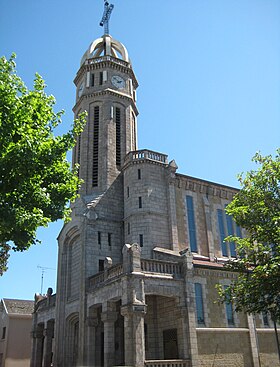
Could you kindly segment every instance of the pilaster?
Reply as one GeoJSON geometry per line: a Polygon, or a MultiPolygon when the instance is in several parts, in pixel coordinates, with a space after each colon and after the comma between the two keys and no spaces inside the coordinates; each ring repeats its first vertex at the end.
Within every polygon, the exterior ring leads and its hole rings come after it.
{"type": "Polygon", "coordinates": [[[185,295],[186,309],[182,310],[184,317],[184,327],[185,329],[187,324],[189,343],[189,354],[191,361],[191,367],[199,367],[198,354],[198,348],[197,339],[196,324],[195,301],[194,289],[193,270],[193,257],[191,252],[187,251],[182,257],[183,266],[185,283],[185,295]]]}
{"type": "Polygon", "coordinates": [[[247,314],[248,324],[250,339],[251,351],[253,363],[253,367],[260,367],[260,363],[259,350],[257,335],[256,329],[254,316],[250,314],[247,314]]]}

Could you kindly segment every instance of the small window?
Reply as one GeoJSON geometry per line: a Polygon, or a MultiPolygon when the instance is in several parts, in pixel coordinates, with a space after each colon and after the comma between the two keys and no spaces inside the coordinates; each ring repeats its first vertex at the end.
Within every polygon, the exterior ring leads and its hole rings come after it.
{"type": "MultiPolygon", "coordinates": [[[[226,307],[226,312],[227,322],[229,326],[233,326],[235,325],[234,320],[234,314],[232,302],[229,300],[228,300],[225,305],[226,307]]],[[[225,289],[229,286],[224,286],[224,290],[225,289]]]]}
{"type": "Polygon", "coordinates": [[[205,325],[204,314],[203,296],[202,289],[202,284],[198,283],[195,283],[195,294],[196,306],[196,310],[197,324],[201,325],[205,325]]]}
{"type": "Polygon", "coordinates": [[[99,85],[102,85],[103,83],[103,72],[100,72],[99,75],[99,85]]]}
{"type": "Polygon", "coordinates": [[[262,314],[263,318],[263,322],[264,326],[269,327],[269,323],[268,314],[267,312],[263,312],[262,314]]]}
{"type": "Polygon", "coordinates": [[[104,260],[99,260],[99,272],[104,271],[104,260]]]}
{"type": "Polygon", "coordinates": [[[6,337],[6,327],[3,327],[2,332],[2,339],[5,339],[6,337]]]}
{"type": "Polygon", "coordinates": [[[112,234],[110,233],[108,233],[108,245],[111,246],[112,242],[112,234]]]}
{"type": "Polygon", "coordinates": [[[91,86],[94,87],[95,85],[95,75],[93,74],[91,74],[91,86]]]}
{"type": "Polygon", "coordinates": [[[127,232],[129,236],[130,234],[130,224],[128,221],[127,228],[127,232]]]}
{"type": "Polygon", "coordinates": [[[142,197],[139,197],[139,208],[142,208],[142,197]]]}
{"type": "Polygon", "coordinates": [[[138,178],[140,181],[141,177],[141,169],[138,169],[138,178]]]}
{"type": "Polygon", "coordinates": [[[143,247],[143,234],[139,234],[139,243],[140,247],[143,247]]]}
{"type": "Polygon", "coordinates": [[[130,193],[129,186],[127,188],[127,198],[129,198],[130,193]]]}
{"type": "Polygon", "coordinates": [[[101,249],[101,232],[98,231],[98,243],[101,249]]]}

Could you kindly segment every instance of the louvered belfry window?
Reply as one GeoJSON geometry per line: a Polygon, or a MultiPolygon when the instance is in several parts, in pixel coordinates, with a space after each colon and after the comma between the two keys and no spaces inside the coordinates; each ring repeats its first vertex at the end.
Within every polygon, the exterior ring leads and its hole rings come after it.
{"type": "Polygon", "coordinates": [[[119,107],[116,107],[115,114],[116,132],[116,165],[119,166],[121,165],[121,112],[119,107]]]}
{"type": "Polygon", "coordinates": [[[93,157],[92,176],[92,186],[94,187],[98,186],[98,157],[99,137],[99,106],[95,106],[94,109],[94,114],[93,133],[93,157]]]}

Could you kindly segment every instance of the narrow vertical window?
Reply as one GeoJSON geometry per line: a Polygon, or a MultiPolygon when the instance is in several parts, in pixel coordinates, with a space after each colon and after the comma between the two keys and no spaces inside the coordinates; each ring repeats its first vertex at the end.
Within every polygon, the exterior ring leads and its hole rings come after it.
{"type": "Polygon", "coordinates": [[[193,200],[192,196],[187,195],[186,197],[187,211],[188,220],[189,238],[191,251],[196,252],[197,252],[197,244],[196,235],[195,216],[194,211],[193,200]]]}
{"type": "Polygon", "coordinates": [[[141,177],[141,169],[138,169],[138,178],[140,181],[141,177]]]}
{"type": "Polygon", "coordinates": [[[221,209],[217,209],[217,213],[218,223],[220,235],[220,241],[222,253],[222,255],[227,257],[228,256],[227,245],[225,241],[224,243],[224,240],[226,236],[225,232],[225,228],[223,214],[223,210],[221,209]]]}
{"type": "Polygon", "coordinates": [[[95,76],[93,72],[91,75],[91,86],[94,87],[95,85],[95,76]]]}
{"type": "Polygon", "coordinates": [[[98,231],[98,244],[101,249],[101,232],[98,231]]]}
{"type": "Polygon", "coordinates": [[[108,233],[108,245],[111,246],[112,244],[112,234],[110,233],[108,233]]]}
{"type": "Polygon", "coordinates": [[[199,283],[195,283],[195,292],[196,308],[197,324],[202,325],[206,324],[205,323],[204,314],[203,297],[202,290],[202,285],[199,283]]]}
{"type": "Polygon", "coordinates": [[[236,225],[236,235],[240,238],[242,238],[242,234],[240,226],[236,225]]]}
{"type": "Polygon", "coordinates": [[[103,83],[103,72],[100,72],[99,75],[99,85],[102,85],[103,83]]]}
{"type": "MultiPolygon", "coordinates": [[[[226,312],[227,322],[229,326],[234,326],[234,314],[232,302],[229,301],[231,300],[227,300],[225,304],[226,310],[226,312]]],[[[224,290],[225,289],[229,286],[224,286],[224,290]]]]}
{"type": "Polygon", "coordinates": [[[136,121],[135,116],[132,112],[132,150],[136,150],[137,148],[136,130],[136,121]]]}
{"type": "Polygon", "coordinates": [[[130,224],[128,221],[127,228],[127,232],[129,236],[130,234],[130,224]]]}
{"type": "MultiPolygon", "coordinates": [[[[233,225],[233,221],[231,216],[226,213],[226,219],[227,225],[228,235],[234,235],[233,225]]],[[[229,244],[230,254],[232,257],[236,257],[236,246],[234,241],[230,241],[229,244]]]]}
{"type": "Polygon", "coordinates": [[[127,197],[129,198],[130,193],[129,186],[127,188],[127,197]]]}
{"type": "Polygon", "coordinates": [[[92,186],[94,187],[98,186],[98,160],[99,140],[99,106],[95,106],[94,109],[94,114],[93,133],[93,158],[92,177],[92,186]]]}
{"type": "Polygon", "coordinates": [[[269,327],[268,313],[267,312],[263,312],[262,314],[263,318],[263,322],[264,326],[269,327]]]}
{"type": "Polygon", "coordinates": [[[139,243],[140,247],[143,247],[143,234],[139,234],[139,243]]]}
{"type": "Polygon", "coordinates": [[[142,208],[142,197],[139,197],[138,200],[139,204],[138,202],[139,205],[139,208],[142,208]]]}
{"type": "Polygon", "coordinates": [[[121,117],[120,108],[116,107],[115,119],[116,127],[116,164],[118,167],[121,163],[121,146],[120,142],[121,138],[121,117]]]}
{"type": "Polygon", "coordinates": [[[77,139],[77,162],[79,166],[78,169],[78,178],[80,174],[80,170],[81,156],[81,134],[80,134],[77,139]]]}
{"type": "Polygon", "coordinates": [[[2,332],[2,339],[5,339],[6,337],[6,327],[3,327],[2,332]]]}
{"type": "Polygon", "coordinates": [[[99,260],[99,272],[105,271],[104,270],[104,260],[99,260]]]}

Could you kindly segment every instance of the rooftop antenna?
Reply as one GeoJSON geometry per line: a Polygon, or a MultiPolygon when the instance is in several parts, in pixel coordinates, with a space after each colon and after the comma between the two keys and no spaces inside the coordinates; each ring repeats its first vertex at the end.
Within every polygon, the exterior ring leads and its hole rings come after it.
{"type": "Polygon", "coordinates": [[[112,11],[114,7],[114,5],[109,3],[107,0],[104,0],[104,10],[102,18],[100,22],[100,26],[104,27],[104,34],[108,35],[109,33],[109,21],[112,11]]]}
{"type": "Polygon", "coordinates": [[[53,268],[45,267],[38,265],[37,264],[37,268],[40,268],[42,272],[41,277],[41,289],[40,294],[42,295],[43,288],[44,274],[46,271],[47,270],[56,270],[53,268]]]}

